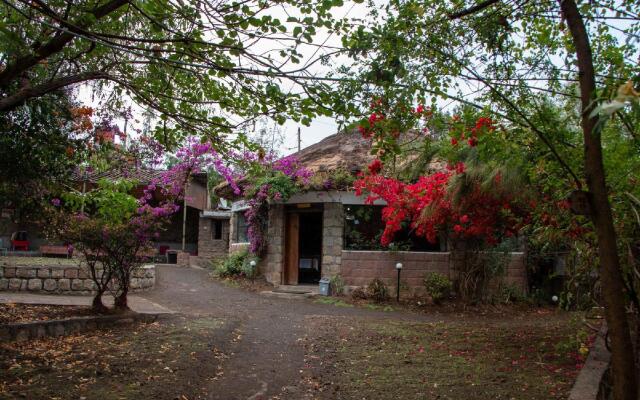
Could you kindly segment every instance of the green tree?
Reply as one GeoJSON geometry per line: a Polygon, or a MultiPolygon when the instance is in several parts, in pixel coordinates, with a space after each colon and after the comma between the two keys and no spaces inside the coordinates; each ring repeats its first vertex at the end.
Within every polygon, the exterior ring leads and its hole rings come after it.
{"type": "MultiPolygon", "coordinates": [[[[589,215],[597,236],[600,271],[607,321],[612,342],[614,399],[635,399],[637,395],[637,377],[625,307],[624,286],[604,163],[602,132],[609,120],[603,102],[613,97],[624,81],[640,79],[637,42],[640,29],[637,2],[605,0],[596,2],[565,0],[551,2],[483,0],[479,1],[393,0],[381,11],[373,9],[370,24],[356,27],[343,41],[357,63],[357,67],[343,70],[345,77],[335,78],[344,82],[340,99],[357,99],[361,103],[335,104],[335,108],[348,115],[358,115],[359,105],[368,103],[372,97],[396,104],[431,101],[434,105],[442,99],[452,100],[489,112],[534,137],[544,145],[566,177],[567,187],[585,194],[590,208],[589,215]],[[545,105],[538,93],[553,99],[564,98],[576,99],[577,107],[571,113],[579,117],[553,124],[539,112],[545,105]],[[555,140],[571,122],[580,128],[582,139],[578,145],[582,148],[581,165],[574,165],[563,156],[565,144],[555,140]]],[[[617,133],[626,140],[637,141],[638,105],[617,108],[613,116],[626,127],[617,133]]],[[[627,86],[626,93],[633,94],[632,86],[627,86]]]]}
{"type": "Polygon", "coordinates": [[[314,96],[325,91],[325,85],[309,85],[310,69],[321,57],[305,59],[302,48],[314,49],[313,38],[321,29],[332,32],[342,30],[343,22],[334,20],[330,12],[331,7],[342,5],[342,0],[280,1],[275,0],[172,2],[164,0],[37,1],[9,0],[0,4],[0,112],[14,109],[32,98],[37,98],[57,89],[84,82],[92,81],[96,92],[114,88],[110,101],[117,106],[125,94],[163,120],[157,127],[158,138],[170,143],[184,131],[201,133],[215,140],[246,122],[260,116],[271,116],[281,123],[288,117],[306,124],[315,114],[327,114],[327,110],[302,92],[314,96]]]}
{"type": "Polygon", "coordinates": [[[34,100],[24,107],[5,113],[0,113],[0,204],[13,205],[17,210],[19,216],[28,215],[35,219],[40,208],[43,194],[65,180],[71,173],[84,152],[85,142],[78,116],[74,114],[75,107],[64,92],[55,92],[34,100]]]}

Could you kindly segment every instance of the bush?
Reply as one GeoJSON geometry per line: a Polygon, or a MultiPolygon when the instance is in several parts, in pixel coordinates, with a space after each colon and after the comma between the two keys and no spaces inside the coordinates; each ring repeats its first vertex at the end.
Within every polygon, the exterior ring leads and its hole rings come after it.
{"type": "Polygon", "coordinates": [[[439,304],[444,298],[448,296],[452,288],[452,284],[451,280],[443,274],[437,273],[429,273],[424,277],[423,283],[427,293],[432,299],[434,303],[439,304]]]}
{"type": "Polygon", "coordinates": [[[333,275],[330,279],[330,284],[332,289],[332,293],[337,296],[340,296],[344,294],[345,284],[345,282],[341,275],[337,274],[333,275]]]}
{"type": "Polygon", "coordinates": [[[246,276],[252,278],[257,274],[257,269],[251,268],[250,263],[252,260],[258,262],[257,258],[253,256],[246,250],[236,252],[232,253],[222,260],[215,263],[214,267],[214,271],[216,275],[222,278],[246,276]]]}
{"type": "Polygon", "coordinates": [[[351,295],[352,299],[357,300],[366,300],[367,298],[367,294],[365,290],[361,287],[356,287],[351,293],[351,295]]]}
{"type": "Polygon", "coordinates": [[[369,284],[367,288],[367,296],[376,302],[381,303],[387,301],[389,298],[389,290],[382,280],[375,278],[369,284]]]}
{"type": "Polygon", "coordinates": [[[502,284],[499,291],[499,296],[498,301],[502,303],[507,304],[521,302],[525,301],[527,298],[526,296],[520,288],[514,285],[510,284],[502,284]]]}

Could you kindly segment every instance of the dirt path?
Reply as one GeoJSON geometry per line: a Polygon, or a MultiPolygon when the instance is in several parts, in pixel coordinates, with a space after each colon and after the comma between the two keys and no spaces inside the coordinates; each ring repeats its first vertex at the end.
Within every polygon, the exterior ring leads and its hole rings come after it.
{"type": "Polygon", "coordinates": [[[142,296],[153,302],[188,316],[209,316],[223,318],[233,323],[236,328],[226,342],[219,347],[229,355],[224,367],[224,374],[211,385],[211,399],[261,399],[279,395],[296,399],[295,391],[304,366],[304,350],[300,341],[305,333],[305,317],[317,315],[336,315],[378,318],[434,320],[434,317],[392,312],[381,312],[365,310],[360,308],[342,308],[329,305],[316,304],[309,300],[293,300],[269,298],[256,294],[223,286],[211,280],[207,271],[188,268],[158,267],[156,289],[142,296]]]}

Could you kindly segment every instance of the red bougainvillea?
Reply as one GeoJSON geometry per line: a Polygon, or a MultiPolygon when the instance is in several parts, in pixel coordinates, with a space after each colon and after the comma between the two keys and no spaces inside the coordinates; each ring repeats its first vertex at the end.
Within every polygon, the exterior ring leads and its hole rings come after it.
{"type": "MultiPolygon", "coordinates": [[[[373,153],[379,157],[368,166],[368,174],[361,175],[354,185],[357,196],[367,195],[366,201],[369,205],[379,199],[387,203],[382,212],[385,228],[381,239],[382,245],[389,245],[394,239],[396,233],[408,225],[416,234],[432,242],[436,241],[439,233],[446,233],[460,239],[472,239],[489,244],[495,244],[504,237],[512,236],[529,217],[525,207],[520,207],[517,200],[502,188],[502,177],[497,175],[491,191],[482,190],[481,183],[466,178],[466,184],[456,189],[449,188],[451,179],[467,172],[464,162],[452,162],[442,171],[419,177],[416,182],[408,183],[381,175],[384,160],[394,151],[398,127],[414,125],[419,121],[428,122],[433,113],[430,108],[420,105],[408,112],[402,112],[402,107],[384,108],[384,101],[378,99],[371,103],[371,114],[359,124],[359,130],[362,136],[372,140],[373,153]]],[[[483,137],[495,131],[494,121],[487,117],[478,117],[472,125],[455,114],[450,120],[449,131],[451,145],[455,148],[466,146],[475,147],[481,144],[483,137]]]]}
{"type": "Polygon", "coordinates": [[[478,184],[472,184],[461,197],[447,189],[450,179],[456,175],[464,173],[465,167],[463,163],[451,166],[447,170],[420,177],[417,182],[408,184],[393,178],[389,178],[376,174],[364,175],[354,183],[357,196],[367,195],[366,203],[371,204],[380,199],[387,203],[382,212],[385,228],[380,242],[385,246],[393,242],[395,234],[402,229],[404,223],[408,223],[418,236],[422,236],[435,243],[439,232],[448,232],[455,238],[480,240],[488,244],[496,244],[501,238],[512,236],[519,228],[525,216],[522,208],[501,190],[496,190],[491,193],[485,193],[478,184]],[[460,200],[454,201],[457,196],[460,200]]]}

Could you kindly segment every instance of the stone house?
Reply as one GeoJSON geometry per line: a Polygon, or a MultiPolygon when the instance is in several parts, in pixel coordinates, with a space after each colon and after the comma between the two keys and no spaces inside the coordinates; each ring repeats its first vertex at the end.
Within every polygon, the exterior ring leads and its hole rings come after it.
{"type": "MultiPolygon", "coordinates": [[[[358,197],[347,187],[327,183],[336,177],[335,171],[353,175],[365,167],[374,159],[370,152],[370,143],[356,133],[340,133],[331,136],[294,154],[300,163],[314,172],[315,177],[325,181],[318,190],[309,190],[295,195],[285,202],[270,204],[267,233],[268,241],[266,250],[258,266],[267,281],[277,286],[282,285],[315,284],[322,278],[340,274],[348,286],[364,286],[374,278],[383,279],[390,286],[395,287],[396,272],[395,265],[399,262],[403,264],[402,283],[413,291],[421,291],[422,281],[427,272],[441,272],[454,280],[458,259],[448,248],[446,238],[441,238],[440,243],[432,244],[407,232],[400,234],[399,245],[392,251],[380,248],[377,234],[382,230],[383,224],[380,211],[384,203],[379,202],[373,205],[364,205],[364,197],[358,197]]],[[[229,228],[229,251],[233,252],[248,247],[244,211],[247,207],[243,199],[234,198],[225,184],[216,187],[216,195],[233,200],[229,228]]],[[[506,281],[522,289],[527,290],[524,253],[511,253],[506,272],[506,281]]]]}

